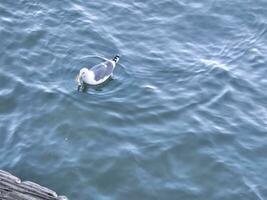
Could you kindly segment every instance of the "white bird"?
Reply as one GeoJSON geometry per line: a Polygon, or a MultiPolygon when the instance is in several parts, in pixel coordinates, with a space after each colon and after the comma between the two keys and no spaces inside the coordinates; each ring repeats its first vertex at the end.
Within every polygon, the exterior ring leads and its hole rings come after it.
{"type": "Polygon", "coordinates": [[[82,68],[79,73],[76,79],[76,80],[78,84],[78,90],[84,83],[90,85],[98,85],[105,82],[107,79],[113,76],[113,72],[115,68],[115,67],[119,60],[119,56],[117,54],[112,60],[108,60],[104,62],[94,66],[91,68],[90,69],[86,68],[82,68]]]}

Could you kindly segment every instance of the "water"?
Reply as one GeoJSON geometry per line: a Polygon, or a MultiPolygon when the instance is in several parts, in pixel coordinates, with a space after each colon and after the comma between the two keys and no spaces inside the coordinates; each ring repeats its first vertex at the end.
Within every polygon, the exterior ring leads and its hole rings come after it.
{"type": "Polygon", "coordinates": [[[53,0],[49,1],[23,0],[13,1],[1,0],[0,6],[0,168],[9,171],[24,180],[31,180],[50,188],[73,199],[123,200],[206,199],[262,200],[267,199],[267,157],[267,78],[267,15],[266,11],[267,0],[238,0],[234,1],[208,0],[200,2],[196,0],[128,1],[115,0],[111,1],[53,0]],[[115,71],[115,79],[100,88],[91,88],[85,93],[77,92],[74,80],[80,68],[86,66],[92,66],[117,54],[121,55],[121,60],[115,71]]]}

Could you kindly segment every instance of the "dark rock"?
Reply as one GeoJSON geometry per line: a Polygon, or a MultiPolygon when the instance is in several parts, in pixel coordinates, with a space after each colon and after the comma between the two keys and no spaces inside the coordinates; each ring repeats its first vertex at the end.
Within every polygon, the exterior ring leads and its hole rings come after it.
{"type": "Polygon", "coordinates": [[[21,182],[21,180],[7,172],[0,170],[0,200],[68,200],[67,197],[63,196],[59,196],[53,191],[47,188],[41,186],[35,183],[29,181],[21,182]]]}

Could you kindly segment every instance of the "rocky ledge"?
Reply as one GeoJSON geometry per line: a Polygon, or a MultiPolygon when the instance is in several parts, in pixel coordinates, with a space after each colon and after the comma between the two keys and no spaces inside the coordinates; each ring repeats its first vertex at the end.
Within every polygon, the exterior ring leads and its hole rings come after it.
{"type": "Polygon", "coordinates": [[[59,196],[53,191],[47,188],[41,186],[35,183],[28,181],[23,181],[7,172],[0,170],[0,200],[68,200],[68,198],[64,196],[59,196]]]}

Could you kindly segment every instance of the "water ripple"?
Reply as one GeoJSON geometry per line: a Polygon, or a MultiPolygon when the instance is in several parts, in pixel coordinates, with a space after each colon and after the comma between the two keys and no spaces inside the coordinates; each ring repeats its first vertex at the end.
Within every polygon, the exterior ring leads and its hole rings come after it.
{"type": "Polygon", "coordinates": [[[147,1],[122,2],[115,0],[108,2],[102,0],[91,2],[77,0],[70,2],[65,0],[44,2],[22,0],[18,1],[0,1],[0,34],[1,38],[0,77],[0,168],[9,171],[22,178],[37,182],[73,199],[222,199],[226,196],[230,199],[263,199],[266,195],[266,133],[267,129],[266,62],[266,2],[249,0],[245,1],[177,1],[165,0],[161,2],[147,1]],[[74,80],[81,67],[90,67],[117,54],[121,55],[121,59],[114,73],[114,79],[99,87],[91,87],[84,93],[78,92],[74,80]]]}

